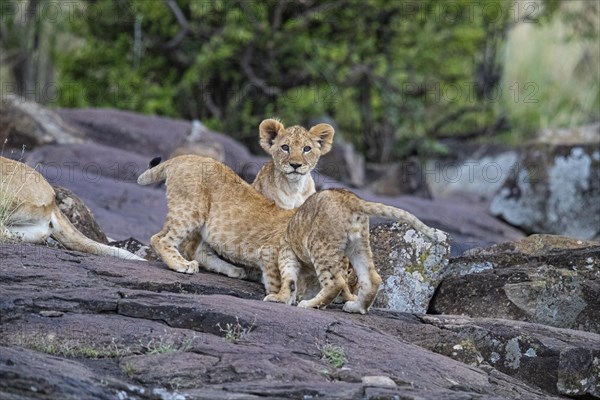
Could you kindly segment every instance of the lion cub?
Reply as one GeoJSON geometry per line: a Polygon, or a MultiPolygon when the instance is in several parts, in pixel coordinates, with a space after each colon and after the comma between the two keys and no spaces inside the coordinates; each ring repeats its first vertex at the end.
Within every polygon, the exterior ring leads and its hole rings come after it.
{"type": "Polygon", "coordinates": [[[301,301],[297,306],[307,308],[322,308],[330,304],[346,285],[346,259],[348,259],[358,278],[358,294],[356,300],[346,301],[343,311],[365,314],[374,301],[382,281],[374,265],[369,240],[369,216],[393,218],[408,224],[435,242],[445,239],[445,234],[427,226],[409,212],[390,206],[363,200],[351,192],[340,189],[331,189],[319,192],[310,197],[290,219],[280,253],[281,290],[277,295],[268,295],[265,300],[289,303],[295,303],[297,282],[298,278],[303,278],[307,273],[316,274],[321,285],[321,290],[313,299],[301,301]]]}
{"type": "MultiPolygon", "coordinates": [[[[198,271],[198,260],[188,261],[180,255],[179,246],[192,232],[199,231],[203,242],[214,252],[229,261],[248,267],[261,268],[267,296],[264,300],[291,303],[295,301],[298,276],[303,270],[316,271],[322,289],[315,298],[299,303],[301,307],[325,308],[340,292],[346,283],[343,259],[346,255],[356,271],[359,282],[358,298],[345,304],[344,311],[365,313],[374,301],[381,280],[373,264],[369,242],[368,215],[374,215],[400,219],[434,239],[437,233],[408,212],[381,204],[366,202],[349,192],[341,190],[327,190],[313,194],[298,210],[284,210],[265,198],[225,165],[213,159],[197,156],[180,156],[151,167],[138,178],[138,184],[146,185],[166,179],[167,189],[168,213],[163,229],[151,238],[151,244],[169,268],[179,272],[194,273],[198,271]]],[[[213,260],[209,258],[202,267],[214,270],[213,260]]]]}
{"type": "Polygon", "coordinates": [[[252,185],[257,190],[280,207],[286,209],[296,208],[303,204],[306,199],[315,192],[315,184],[310,172],[316,167],[320,157],[331,150],[334,134],[334,128],[328,124],[319,124],[308,130],[300,126],[294,126],[286,128],[279,121],[272,119],[266,119],[259,125],[260,144],[264,150],[272,156],[272,160],[266,163],[258,173],[252,185]]]}
{"type": "MultiPolygon", "coordinates": [[[[315,193],[315,184],[310,172],[316,167],[321,156],[330,151],[334,134],[333,126],[326,124],[319,124],[308,130],[300,126],[285,128],[279,121],[272,119],[265,119],[259,126],[260,143],[264,150],[272,155],[272,159],[263,166],[257,175],[252,186],[268,199],[274,201],[277,206],[284,209],[291,209],[299,207],[311,194],[315,193]]],[[[213,272],[218,272],[234,278],[246,278],[247,274],[241,269],[226,261],[221,259],[207,246],[199,239],[198,233],[192,233],[189,240],[184,241],[181,251],[185,258],[191,260],[195,259],[202,263],[210,262],[213,272]]]]}
{"type": "Polygon", "coordinates": [[[95,254],[115,256],[120,258],[138,260],[145,260],[125,250],[98,243],[88,238],[78,231],[64,215],[59,208],[55,201],[55,191],[42,175],[30,167],[20,162],[0,157],[0,213],[4,221],[0,235],[12,239],[19,239],[26,242],[39,243],[51,236],[68,249],[95,254]]]}

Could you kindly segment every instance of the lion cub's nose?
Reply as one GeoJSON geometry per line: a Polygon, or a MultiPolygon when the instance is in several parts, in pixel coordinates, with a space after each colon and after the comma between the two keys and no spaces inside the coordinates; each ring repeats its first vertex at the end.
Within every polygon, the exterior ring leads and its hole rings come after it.
{"type": "Polygon", "coordinates": [[[290,163],[290,167],[291,165],[294,169],[298,169],[301,165],[301,164],[294,163],[290,163]]]}

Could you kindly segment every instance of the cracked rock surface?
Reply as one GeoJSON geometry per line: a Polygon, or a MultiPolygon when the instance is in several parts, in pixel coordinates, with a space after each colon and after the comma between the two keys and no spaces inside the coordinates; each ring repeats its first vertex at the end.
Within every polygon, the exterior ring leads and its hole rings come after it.
{"type": "MultiPolygon", "coordinates": [[[[590,377],[599,341],[596,334],[500,320],[453,319],[376,309],[366,316],[345,314],[337,307],[320,311],[262,302],[263,290],[259,284],[202,272],[192,276],[174,273],[157,262],[133,262],[26,244],[4,244],[0,245],[0,398],[7,399],[134,399],[146,399],[361,398],[446,399],[558,399],[576,378],[590,377]],[[507,355],[506,344],[494,364],[485,337],[495,331],[500,342],[518,337],[519,369],[526,365],[528,346],[535,346],[541,367],[548,371],[548,376],[537,381],[506,366],[507,355]],[[585,359],[591,362],[589,370],[567,367],[569,360],[585,359]],[[335,366],[335,356],[342,366],[335,366]]],[[[590,386],[586,394],[597,395],[590,386]]]]}

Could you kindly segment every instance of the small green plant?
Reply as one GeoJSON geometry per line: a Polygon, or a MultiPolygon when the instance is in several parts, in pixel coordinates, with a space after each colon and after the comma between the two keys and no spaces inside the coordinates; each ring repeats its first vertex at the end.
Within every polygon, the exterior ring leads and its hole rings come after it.
{"type": "Polygon", "coordinates": [[[339,346],[328,343],[320,348],[322,359],[324,359],[332,366],[337,369],[342,368],[345,364],[347,360],[346,359],[345,353],[343,348],[339,346]]]}
{"type": "Polygon", "coordinates": [[[127,376],[130,378],[134,376],[137,371],[137,370],[136,366],[132,363],[131,362],[127,362],[122,368],[122,372],[127,376]]]}
{"type": "Polygon", "coordinates": [[[225,333],[224,337],[228,342],[235,343],[239,341],[251,331],[254,326],[254,322],[248,327],[244,328],[239,322],[239,318],[236,316],[236,323],[226,323],[225,328],[223,328],[218,322],[217,326],[221,332],[225,333]]]}
{"type": "Polygon", "coordinates": [[[145,354],[154,355],[174,352],[178,350],[178,347],[172,342],[164,340],[161,336],[158,340],[152,339],[147,343],[144,344],[140,343],[141,346],[144,350],[145,354]]]}
{"type": "Polygon", "coordinates": [[[184,352],[188,351],[191,347],[192,343],[196,336],[191,337],[193,338],[188,338],[178,343],[172,340],[168,340],[161,337],[157,339],[152,338],[147,342],[140,340],[139,343],[143,353],[150,355],[155,355],[167,353],[178,352],[184,352]]]}

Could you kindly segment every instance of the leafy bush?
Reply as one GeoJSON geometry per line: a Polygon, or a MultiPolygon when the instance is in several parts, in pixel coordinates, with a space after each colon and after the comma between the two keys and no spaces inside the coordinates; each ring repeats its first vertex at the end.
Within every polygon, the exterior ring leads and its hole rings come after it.
{"type": "MultiPolygon", "coordinates": [[[[443,3],[437,0],[256,1],[250,0],[81,0],[62,7],[60,2],[6,0],[3,4],[7,29],[0,36],[1,47],[17,49],[13,58],[26,61],[12,67],[16,81],[35,75],[20,73],[42,58],[43,50],[29,46],[38,36],[50,38],[59,86],[56,104],[66,107],[113,107],[152,114],[202,120],[208,127],[225,132],[256,147],[256,128],[264,117],[276,116],[289,124],[307,124],[311,118],[332,117],[339,126],[339,134],[354,143],[372,161],[388,162],[414,153],[421,154],[444,151],[440,139],[448,137],[468,137],[492,134],[507,128],[507,121],[517,130],[532,131],[544,125],[573,123],[596,117],[592,109],[597,105],[597,75],[573,65],[568,80],[544,71],[534,63],[549,57],[545,64],[556,65],[547,32],[539,31],[540,40],[524,39],[516,29],[504,48],[506,33],[521,22],[542,22],[556,10],[575,21],[584,16],[591,43],[597,43],[598,35],[594,22],[599,8],[574,7],[558,0],[519,2],[512,0],[455,0],[443,3]],[[512,101],[511,81],[535,81],[540,89],[540,103],[531,107],[512,101]],[[50,3],[65,11],[52,20],[23,18],[24,7],[38,7],[37,16],[47,15],[50,3]],[[570,117],[570,110],[582,110],[578,117],[570,117]],[[530,49],[525,59],[519,47],[530,49]],[[590,89],[576,96],[580,87],[590,89]],[[500,84],[503,96],[496,96],[500,84]]],[[[571,56],[568,44],[560,57],[571,56]]],[[[526,96],[530,88],[520,87],[520,94],[526,96]]],[[[534,29],[532,23],[522,29],[534,29]]]]}

